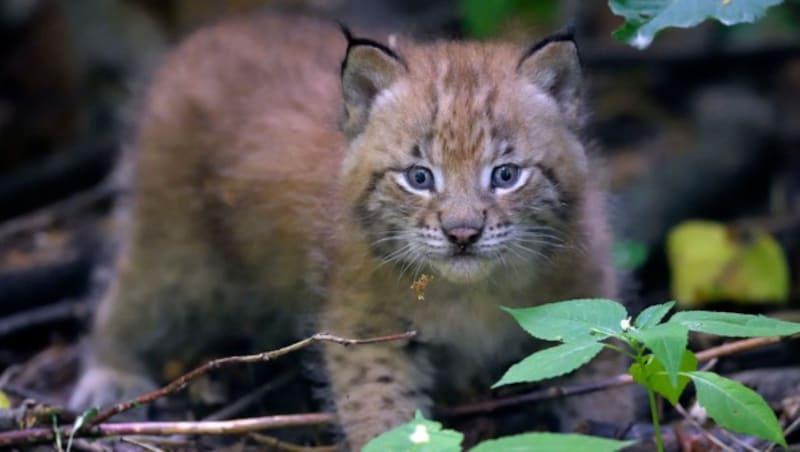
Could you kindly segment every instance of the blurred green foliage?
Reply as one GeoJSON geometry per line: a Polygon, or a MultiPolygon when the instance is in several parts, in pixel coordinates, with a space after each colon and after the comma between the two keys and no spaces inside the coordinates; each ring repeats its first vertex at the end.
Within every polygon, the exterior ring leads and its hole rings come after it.
{"type": "Polygon", "coordinates": [[[461,0],[461,15],[466,33],[472,37],[482,39],[495,35],[502,24],[510,18],[515,18],[525,23],[537,23],[555,21],[557,17],[559,2],[552,0],[461,0]]]}

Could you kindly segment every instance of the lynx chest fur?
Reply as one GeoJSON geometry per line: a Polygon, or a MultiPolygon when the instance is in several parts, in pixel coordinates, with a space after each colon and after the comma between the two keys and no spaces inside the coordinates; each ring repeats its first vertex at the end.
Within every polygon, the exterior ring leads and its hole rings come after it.
{"type": "MultiPolygon", "coordinates": [[[[363,337],[417,330],[413,341],[359,347],[323,346],[322,363],[341,428],[355,450],[374,435],[409,418],[415,409],[431,409],[442,371],[456,388],[478,378],[490,382],[495,366],[516,359],[528,340],[499,306],[528,306],[570,298],[614,295],[605,219],[588,158],[577,135],[581,125],[579,60],[570,35],[555,35],[528,49],[508,44],[451,42],[384,44],[351,36],[330,25],[303,19],[267,16],[220,25],[195,34],[164,62],[147,93],[134,146],[138,170],[133,222],[114,283],[96,318],[92,357],[73,397],[73,407],[105,403],[152,386],[154,374],[167,359],[192,360],[239,335],[259,349],[277,346],[313,328],[349,337],[363,337]],[[422,273],[433,277],[421,302],[409,287],[422,273]]],[[[578,408],[585,416],[608,416],[608,404],[578,408]]]]}

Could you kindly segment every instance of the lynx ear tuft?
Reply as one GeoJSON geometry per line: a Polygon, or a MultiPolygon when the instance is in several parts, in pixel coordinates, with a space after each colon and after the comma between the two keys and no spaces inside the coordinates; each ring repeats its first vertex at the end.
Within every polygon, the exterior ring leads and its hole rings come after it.
{"type": "Polygon", "coordinates": [[[373,102],[378,94],[389,87],[400,77],[407,72],[406,64],[395,51],[384,45],[371,40],[354,37],[347,27],[341,26],[343,32],[348,42],[346,54],[341,67],[341,75],[343,96],[346,116],[343,127],[346,134],[351,137],[359,134],[363,129],[373,102]]]}
{"type": "Polygon", "coordinates": [[[579,54],[574,38],[574,27],[571,23],[565,30],[545,38],[526,51],[517,64],[517,72],[522,76],[554,98],[562,108],[566,117],[572,121],[579,121],[580,111],[581,71],[579,54]]]}

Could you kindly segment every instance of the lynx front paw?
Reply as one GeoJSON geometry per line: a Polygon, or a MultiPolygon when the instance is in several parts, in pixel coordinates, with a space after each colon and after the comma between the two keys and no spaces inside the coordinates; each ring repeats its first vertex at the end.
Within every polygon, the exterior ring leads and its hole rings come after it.
{"type": "MultiPolygon", "coordinates": [[[[85,371],[79,380],[69,401],[69,408],[78,412],[94,407],[99,408],[104,408],[119,402],[128,400],[154,390],[158,387],[148,378],[144,375],[129,373],[103,367],[91,367],[85,371]]],[[[138,408],[126,413],[128,418],[143,418],[145,414],[144,408],[138,408]]]]}

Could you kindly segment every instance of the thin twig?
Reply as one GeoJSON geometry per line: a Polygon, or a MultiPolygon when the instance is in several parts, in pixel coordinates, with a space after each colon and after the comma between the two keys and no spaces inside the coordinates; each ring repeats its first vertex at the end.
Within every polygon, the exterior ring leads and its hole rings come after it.
{"type": "Polygon", "coordinates": [[[151,444],[136,440],[132,438],[128,437],[123,437],[119,439],[123,442],[131,444],[143,449],[149,452],[164,452],[164,450],[155,446],[151,444]]]}
{"type": "Polygon", "coordinates": [[[593,392],[600,390],[630,384],[633,380],[629,374],[621,374],[613,377],[586,383],[564,386],[555,386],[518,395],[461,405],[453,407],[447,407],[436,410],[436,415],[444,417],[452,417],[491,412],[505,408],[531,402],[547,400],[593,392]]]}
{"type": "MultiPolygon", "coordinates": [[[[800,415],[790,424],[784,429],[783,434],[784,438],[788,437],[791,434],[799,428],[800,428],[800,415]]],[[[777,445],[777,443],[771,443],[763,452],[771,452],[777,445]]]]}
{"type": "Polygon", "coordinates": [[[112,449],[99,444],[92,443],[88,441],[80,439],[75,439],[72,444],[72,450],[84,451],[89,452],[108,452],[112,449]]]}
{"type": "Polygon", "coordinates": [[[84,429],[89,429],[121,413],[142,405],[147,404],[183,389],[192,380],[212,370],[231,364],[266,362],[296,351],[306,347],[316,342],[331,342],[347,346],[368,344],[408,339],[416,335],[415,330],[403,333],[379,337],[363,339],[354,339],[344,338],[325,333],[317,333],[307,338],[279,349],[250,355],[226,357],[210,361],[186,373],[159,389],[130,400],[119,403],[103,411],[85,425],[84,429]]]}
{"type": "Polygon", "coordinates": [[[704,362],[714,358],[718,358],[742,352],[760,348],[770,345],[791,340],[800,339],[800,334],[785,337],[762,337],[746,339],[728,343],[695,353],[699,362],[704,362]]]}
{"type": "MultiPolygon", "coordinates": [[[[628,374],[621,374],[604,380],[565,386],[555,386],[522,394],[456,406],[441,408],[436,411],[437,415],[444,417],[451,417],[484,413],[532,402],[554,399],[569,396],[588,393],[633,383],[633,378],[628,374]]],[[[763,337],[746,339],[725,344],[696,353],[699,362],[705,362],[733,354],[760,348],[777,343],[800,338],[800,334],[787,337],[763,337]]]]}
{"type": "Polygon", "coordinates": [[[676,411],[683,416],[685,420],[695,427],[711,442],[718,447],[723,451],[728,452],[733,452],[734,450],[709,432],[686,411],[680,404],[676,404],[675,407],[676,411]]]}
{"type": "Polygon", "coordinates": [[[798,416],[784,431],[784,437],[788,436],[793,433],[800,428],[800,416],[798,416]]]}
{"type": "Polygon", "coordinates": [[[698,369],[701,371],[709,371],[715,367],[718,361],[718,358],[713,358],[709,360],[703,365],[703,366],[698,369]]]}
{"type": "Polygon", "coordinates": [[[762,452],[758,448],[751,446],[731,432],[724,429],[720,431],[732,441],[748,452],[762,452]]]}
{"type": "MultiPolygon", "coordinates": [[[[336,418],[333,413],[311,413],[307,414],[266,416],[225,421],[197,421],[161,422],[107,423],[97,425],[88,430],[84,429],[75,432],[75,438],[122,436],[127,435],[225,435],[249,433],[263,430],[290,427],[316,425],[334,422],[336,418]]],[[[0,447],[25,445],[51,442],[54,438],[54,429],[47,426],[13,431],[0,432],[0,447]]],[[[58,433],[63,437],[68,437],[72,432],[72,427],[61,427],[58,433]]]]}
{"type": "Polygon", "coordinates": [[[223,420],[232,418],[243,412],[246,408],[255,403],[265,394],[273,391],[287,384],[296,376],[296,372],[287,372],[273,379],[251,392],[243,396],[234,402],[207,416],[202,420],[206,421],[223,420]]]}
{"type": "Polygon", "coordinates": [[[78,193],[70,197],[39,209],[29,214],[12,219],[0,224],[0,242],[25,231],[31,231],[43,229],[51,225],[58,219],[67,215],[87,209],[103,201],[111,199],[117,192],[110,184],[102,183],[87,190],[78,193]]]}
{"type": "Polygon", "coordinates": [[[0,337],[6,336],[17,332],[26,329],[68,319],[89,317],[90,312],[89,303],[85,300],[65,300],[56,303],[32,309],[8,316],[4,319],[0,319],[0,337]]]}
{"type": "Polygon", "coordinates": [[[250,433],[250,436],[253,440],[262,445],[268,446],[273,449],[288,452],[335,452],[340,450],[340,447],[336,445],[328,446],[302,446],[280,440],[273,437],[257,433],[250,433]]]}

